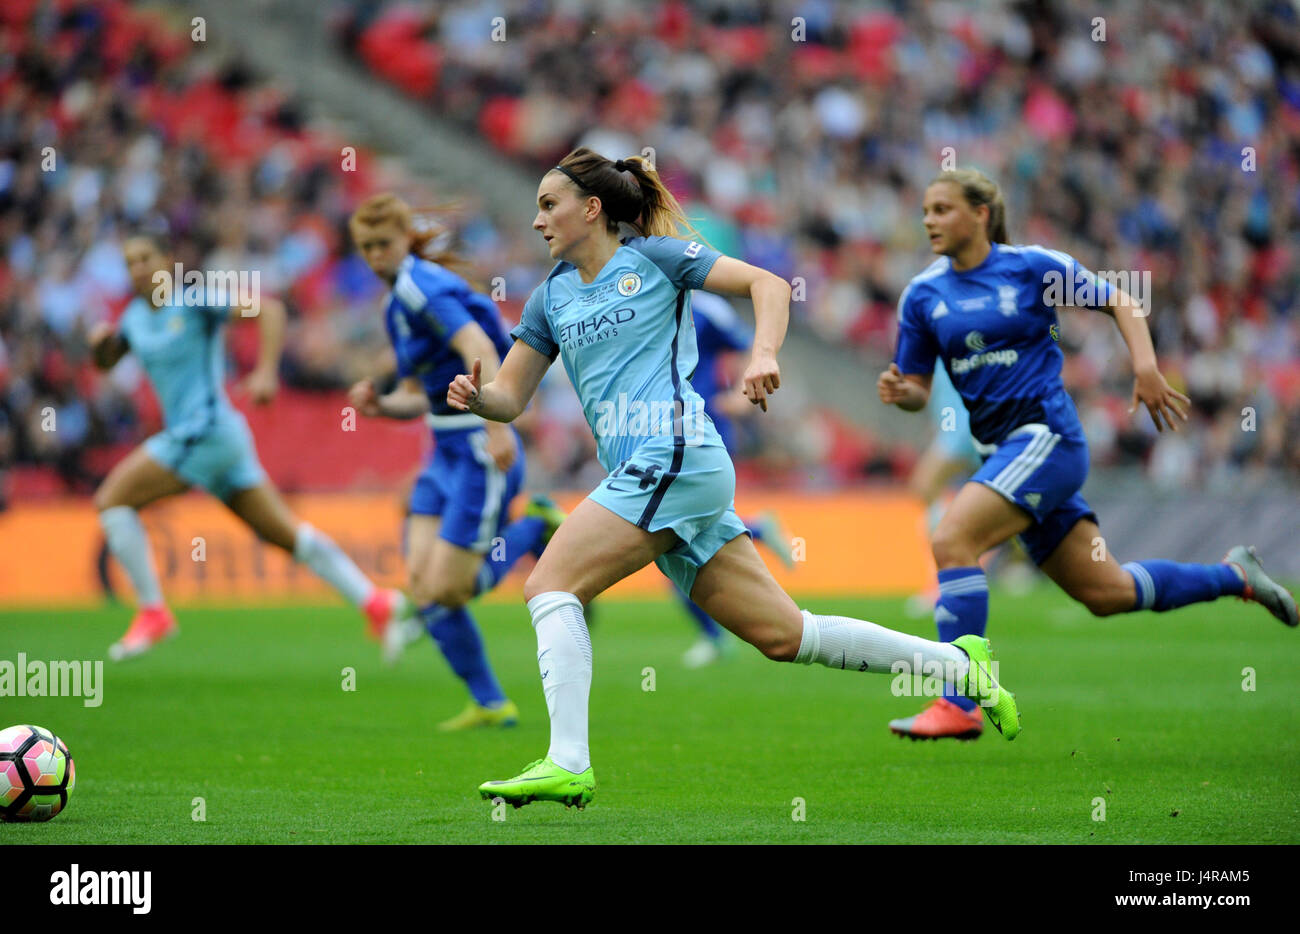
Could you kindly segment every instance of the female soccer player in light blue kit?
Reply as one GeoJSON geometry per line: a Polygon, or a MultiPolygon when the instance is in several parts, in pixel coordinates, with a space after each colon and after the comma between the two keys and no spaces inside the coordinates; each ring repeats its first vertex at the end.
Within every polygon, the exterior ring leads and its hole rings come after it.
{"type": "MultiPolygon", "coordinates": [[[[942,641],[985,631],[988,609],[987,581],[977,562],[983,553],[1017,534],[1032,560],[1066,592],[1099,616],[1145,609],[1161,611],[1234,594],[1259,603],[1289,627],[1298,625],[1295,598],[1265,574],[1252,547],[1233,546],[1220,564],[1202,565],[1150,560],[1120,564],[1100,535],[1097,518],[1079,493],[1089,469],[1088,447],[1074,405],[1062,385],[1055,296],[1069,296],[1113,317],[1132,354],[1135,377],[1133,409],[1146,404],[1158,430],[1177,428],[1189,400],[1168,385],[1158,368],[1143,310],[1129,295],[1092,275],[1068,255],[1038,246],[1008,246],[1003,201],[994,182],[970,169],[941,173],[924,193],[923,216],[933,251],[941,257],[911,281],[899,300],[899,339],[894,363],[877,380],[881,401],[915,412],[926,405],[936,360],[940,359],[970,412],[971,433],[991,453],[950,505],[931,538],[941,591],[934,615],[942,641]]],[[[965,698],[948,695],[908,722],[895,721],[895,732],[928,737],[978,735],[982,720],[965,698]]]]}
{"type": "Polygon", "coordinates": [[[158,275],[172,276],[174,267],[162,239],[148,234],[127,239],[123,251],[135,295],[116,328],[102,323],[89,336],[95,364],[109,370],[129,351],[136,355],[148,375],[163,408],[164,428],[115,466],[95,493],[95,505],[111,551],[128,574],[140,608],[125,635],[108,650],[116,661],[143,653],[159,641],[177,633],[176,621],[165,603],[138,510],[156,500],[199,486],[220,499],[264,540],[287,551],[365,612],[372,627],[385,628],[408,612],[401,592],[378,588],[330,538],[292,515],[260,466],[245,418],[230,404],[224,389],[225,359],[224,327],[227,321],[256,320],[261,330],[259,360],[245,382],[254,403],[268,403],[277,391],[277,368],[284,335],[285,310],[278,300],[263,298],[255,316],[252,308],[182,304],[186,291],[176,282],[167,304],[158,275]]]}
{"type": "Polygon", "coordinates": [[[513,345],[494,378],[484,383],[479,362],[452,382],[446,395],[452,406],[508,423],[522,412],[550,364],[560,355],[596,438],[599,459],[610,474],[563,522],[525,584],[525,596],[538,641],[538,662],[551,720],[550,751],[511,780],[484,782],[479,793],[520,806],[536,799],[583,807],[596,789],[588,745],[588,697],[592,674],[592,650],[583,607],[606,588],[652,562],[715,620],[772,659],[886,674],[896,662],[910,670],[916,659],[977,700],[1008,739],[1020,730],[1014,699],[991,675],[986,641],[973,636],[952,644],[927,641],[855,619],[802,612],[769,574],[733,508],[735,472],[722,441],[688,378],[698,359],[689,305],[691,289],[752,297],[758,326],[743,384],[746,397],[764,409],[781,380],[776,357],[786,331],[791,291],[787,282],[770,273],[675,236],[686,223],[680,207],[649,164],[636,156],[616,162],[579,148],[541,178],[534,224],[558,263],[526,303],[513,345]],[[620,223],[639,234],[621,240],[620,223]]]}
{"type": "MultiPolygon", "coordinates": [[[[513,428],[452,409],[445,400],[447,383],[476,359],[492,374],[511,345],[495,304],[449,267],[459,261],[451,252],[435,252],[430,242],[441,232],[433,226],[418,229],[410,206],[392,194],[378,194],[359,206],[350,220],[351,235],[370,268],[391,287],[385,307],[385,325],[396,356],[398,387],[380,397],[372,381],[364,380],[352,387],[349,398],[362,414],[402,419],[428,417],[435,447],[412,492],[406,534],[409,586],[424,626],[472,697],[463,713],[439,725],[443,731],[515,724],[518,707],[506,697],[489,663],[480,632],[466,604],[475,596],[493,588],[523,554],[539,555],[564,516],[546,497],[535,497],[524,517],[509,523],[508,507],[524,484],[525,454],[513,428]]],[[[398,649],[404,627],[392,630],[386,641],[390,658],[398,649]]]]}

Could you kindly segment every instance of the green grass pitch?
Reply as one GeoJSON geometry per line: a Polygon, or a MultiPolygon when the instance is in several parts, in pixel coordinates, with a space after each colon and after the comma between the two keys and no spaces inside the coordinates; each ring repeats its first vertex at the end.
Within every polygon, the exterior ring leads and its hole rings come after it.
{"type": "MultiPolygon", "coordinates": [[[[131,663],[105,664],[103,706],[87,709],[80,698],[0,698],[0,725],[34,722],[62,735],[76,760],[78,783],[68,808],[47,825],[0,825],[0,843],[309,843],[802,842],[1085,843],[1300,842],[1300,634],[1278,624],[1259,607],[1228,600],[1160,615],[1145,613],[1097,620],[1045,585],[1023,598],[994,590],[990,630],[1004,681],[1019,695],[1025,730],[1012,744],[990,731],[975,743],[913,743],[890,735],[887,720],[914,712],[923,700],[891,695],[891,677],[770,663],[746,646],[721,666],[688,672],[679,661],[694,634],[685,613],[670,602],[602,602],[593,631],[595,655],[591,734],[598,788],[594,804],[583,812],[539,802],[498,819],[474,789],[483,779],[508,777],[546,751],[548,730],[531,629],[521,604],[497,603],[476,607],[498,675],[523,714],[512,730],[440,735],[433,726],[462,707],[465,695],[429,641],[417,644],[395,669],[384,668],[357,615],[340,606],[180,609],[181,636],[131,663]],[[355,691],[343,691],[344,668],[355,668],[355,691]],[[206,821],[193,821],[195,797],[203,797],[206,821]],[[1245,668],[1254,669],[1254,690],[1243,690],[1245,668]]],[[[0,660],[98,658],[128,622],[128,610],[0,612],[0,660]]],[[[929,635],[928,621],[904,621],[900,600],[818,599],[809,608],[853,614],[929,635]]]]}

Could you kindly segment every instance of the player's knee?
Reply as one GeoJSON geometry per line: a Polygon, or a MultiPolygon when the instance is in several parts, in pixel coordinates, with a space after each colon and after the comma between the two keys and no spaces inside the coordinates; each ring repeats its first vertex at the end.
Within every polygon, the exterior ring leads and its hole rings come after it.
{"type": "Polygon", "coordinates": [[[408,580],[408,588],[411,596],[420,607],[434,602],[434,584],[432,575],[427,572],[414,570],[409,573],[408,580]]]}
{"type": "Polygon", "coordinates": [[[931,538],[932,553],[938,569],[942,570],[955,567],[965,567],[975,564],[977,559],[970,545],[959,532],[944,528],[942,523],[931,538]]]}
{"type": "Polygon", "coordinates": [[[535,597],[554,588],[548,586],[544,575],[539,575],[536,568],[529,574],[524,584],[523,593],[525,602],[529,602],[535,597]]]}
{"type": "Polygon", "coordinates": [[[473,587],[457,584],[455,585],[446,585],[435,590],[434,602],[449,609],[457,609],[468,603],[473,598],[473,587]]]}
{"type": "Polygon", "coordinates": [[[1118,588],[1102,586],[1094,586],[1085,589],[1078,598],[1092,615],[1099,618],[1126,612],[1132,608],[1132,596],[1127,596],[1118,588]]]}
{"type": "Polygon", "coordinates": [[[1096,598],[1091,598],[1084,601],[1084,605],[1094,617],[1102,618],[1118,613],[1119,609],[1114,607],[1112,603],[1104,599],[1096,598]]]}
{"type": "Polygon", "coordinates": [[[473,583],[439,578],[434,575],[425,575],[418,588],[412,587],[421,604],[436,603],[444,608],[455,609],[462,607],[473,598],[473,583]]]}
{"type": "Polygon", "coordinates": [[[561,569],[546,569],[540,563],[533,568],[525,582],[523,590],[526,602],[543,593],[554,592],[572,593],[585,606],[600,593],[583,581],[582,576],[566,572],[561,569]]]}
{"type": "Polygon", "coordinates": [[[119,505],[123,505],[113,493],[113,492],[106,483],[100,485],[95,492],[93,499],[94,507],[98,513],[108,509],[119,505]]]}
{"type": "Polygon", "coordinates": [[[796,611],[793,615],[758,631],[752,643],[764,656],[773,661],[792,662],[798,654],[803,639],[803,614],[796,611]]]}
{"type": "Polygon", "coordinates": [[[767,659],[780,662],[792,662],[797,657],[800,641],[783,635],[764,641],[757,646],[767,659]]]}

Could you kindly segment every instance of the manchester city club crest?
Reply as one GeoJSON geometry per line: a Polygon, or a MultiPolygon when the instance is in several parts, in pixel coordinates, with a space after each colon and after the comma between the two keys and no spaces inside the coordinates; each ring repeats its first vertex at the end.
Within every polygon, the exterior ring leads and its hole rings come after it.
{"type": "Polygon", "coordinates": [[[636,272],[628,272],[620,276],[617,283],[617,289],[621,296],[630,296],[635,294],[640,290],[642,282],[641,277],[636,272]]]}

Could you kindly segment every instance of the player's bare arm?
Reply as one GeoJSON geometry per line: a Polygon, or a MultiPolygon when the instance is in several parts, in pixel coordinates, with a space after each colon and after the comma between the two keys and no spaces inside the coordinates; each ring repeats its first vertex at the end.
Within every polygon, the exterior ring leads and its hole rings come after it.
{"type": "MultiPolygon", "coordinates": [[[[469,322],[457,330],[450,340],[450,345],[460,356],[467,370],[472,372],[475,360],[480,361],[480,378],[484,381],[491,383],[499,370],[499,360],[496,349],[489,337],[477,323],[469,322]]],[[[503,423],[489,420],[487,428],[488,439],[486,449],[499,469],[506,472],[513,463],[516,453],[515,436],[503,423]]]]}
{"type": "Polygon", "coordinates": [[[878,378],[877,385],[879,397],[883,403],[895,405],[904,410],[914,412],[923,409],[928,402],[932,380],[932,374],[903,374],[895,363],[891,363],[888,369],[882,372],[878,378]]]}
{"type": "Polygon", "coordinates": [[[743,392],[746,398],[766,412],[768,395],[780,388],[780,373],[777,357],[788,327],[791,290],[789,283],[771,272],[723,255],[717,259],[706,278],[702,288],[713,293],[749,298],[753,301],[756,326],[751,358],[742,378],[743,392]]]}
{"type": "Polygon", "coordinates": [[[287,312],[283,302],[275,298],[263,297],[259,304],[235,306],[231,309],[230,320],[235,321],[255,320],[259,329],[259,349],[257,363],[243,381],[242,386],[254,403],[263,404],[270,402],[278,392],[278,367],[285,340],[287,321],[287,312]]]}
{"type": "Polygon", "coordinates": [[[1190,405],[1190,399],[1170,386],[1159,369],[1147,321],[1147,311],[1125,291],[1116,289],[1115,301],[1111,305],[1097,309],[1113,317],[1131,355],[1135,379],[1133,395],[1129,413],[1136,412],[1140,404],[1146,406],[1158,431],[1162,431],[1165,425],[1177,432],[1179,421],[1186,422],[1188,418],[1186,407],[1190,405]]]}
{"type": "Polygon", "coordinates": [[[407,377],[402,379],[392,391],[381,396],[376,394],[374,384],[368,380],[355,384],[349,398],[362,414],[405,420],[421,417],[429,411],[429,401],[420,380],[415,377],[407,377]]]}
{"type": "Polygon", "coordinates": [[[447,400],[451,406],[463,411],[471,411],[491,421],[510,422],[520,415],[531,399],[551,362],[549,358],[521,341],[517,341],[507,354],[494,379],[485,383],[482,378],[482,360],[475,358],[468,374],[459,374],[449,386],[447,400]]]}

